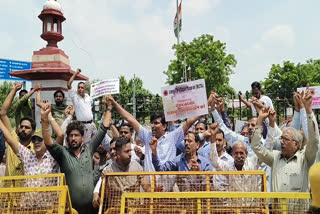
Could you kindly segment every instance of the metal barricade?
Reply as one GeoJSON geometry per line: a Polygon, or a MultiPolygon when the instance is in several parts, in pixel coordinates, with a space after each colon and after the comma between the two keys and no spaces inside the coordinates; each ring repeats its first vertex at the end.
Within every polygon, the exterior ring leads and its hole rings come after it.
{"type": "Polygon", "coordinates": [[[64,174],[48,174],[46,175],[18,176],[6,176],[0,177],[0,213],[44,213],[44,214],[55,213],[62,214],[67,212],[70,213],[77,213],[72,207],[71,201],[67,185],[65,184],[64,174]]]}
{"type": "Polygon", "coordinates": [[[120,213],[123,214],[127,213],[130,214],[150,213],[155,214],[159,213],[164,214],[175,214],[177,213],[184,214],[188,213],[193,214],[205,214],[203,213],[214,214],[220,213],[227,214],[254,213],[295,214],[309,213],[309,207],[311,203],[310,198],[310,194],[306,193],[279,193],[257,192],[194,192],[166,193],[160,192],[158,193],[126,193],[122,194],[121,203],[121,208],[120,213]],[[227,205],[220,203],[225,200],[232,202],[227,205]],[[242,202],[249,201],[255,202],[250,204],[242,202]]]}
{"type": "MultiPolygon", "coordinates": [[[[129,192],[165,192],[170,195],[173,192],[209,192],[213,191],[244,192],[266,192],[267,189],[265,171],[249,171],[207,172],[140,172],[118,173],[107,173],[103,175],[102,185],[100,193],[100,202],[99,213],[120,213],[120,206],[121,194],[129,192]]],[[[227,199],[220,202],[226,205],[230,203],[227,199]]]]}

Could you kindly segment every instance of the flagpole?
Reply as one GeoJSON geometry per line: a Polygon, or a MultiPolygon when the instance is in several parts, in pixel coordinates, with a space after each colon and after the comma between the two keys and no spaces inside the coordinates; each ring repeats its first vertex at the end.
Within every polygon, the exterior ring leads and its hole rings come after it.
{"type": "Polygon", "coordinates": [[[179,39],[179,31],[180,27],[179,24],[180,26],[179,19],[179,7],[178,0],[176,0],[177,12],[177,42],[178,46],[180,42],[179,39]]]}

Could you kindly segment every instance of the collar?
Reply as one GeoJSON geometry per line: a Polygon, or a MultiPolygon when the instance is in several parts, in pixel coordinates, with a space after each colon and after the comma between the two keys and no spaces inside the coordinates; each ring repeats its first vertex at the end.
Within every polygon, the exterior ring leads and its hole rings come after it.
{"type": "MultiPolygon", "coordinates": [[[[84,142],[83,142],[80,153],[80,155],[84,152],[87,146],[84,142]]],[[[71,148],[69,147],[66,149],[70,152],[68,153],[72,153],[74,156],[73,150],[69,149],[71,148]]]]}
{"type": "Polygon", "coordinates": [[[291,161],[295,158],[297,159],[298,158],[297,153],[300,151],[297,151],[293,156],[288,159],[287,160],[281,152],[280,157],[280,159],[284,159],[287,163],[291,161]]]}
{"type": "Polygon", "coordinates": [[[124,169],[120,166],[116,160],[114,160],[113,163],[115,166],[123,172],[129,171],[128,170],[131,163],[131,160],[130,162],[128,166],[127,165],[126,169],[124,169]]]}
{"type": "MultiPolygon", "coordinates": [[[[181,153],[181,158],[182,160],[187,162],[186,157],[184,152],[182,155],[181,153]]],[[[201,156],[197,154],[197,162],[200,163],[201,163],[201,161],[199,157],[201,156]]]]}

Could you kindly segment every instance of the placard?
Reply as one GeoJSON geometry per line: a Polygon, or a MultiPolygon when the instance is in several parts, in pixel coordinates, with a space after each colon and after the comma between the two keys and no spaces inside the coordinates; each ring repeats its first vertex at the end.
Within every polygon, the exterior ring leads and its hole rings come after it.
{"type": "Polygon", "coordinates": [[[120,86],[119,79],[110,79],[108,80],[103,80],[96,83],[91,84],[90,95],[92,98],[92,99],[106,95],[115,94],[116,94],[120,92],[120,86]]]}
{"type": "MultiPolygon", "coordinates": [[[[312,97],[312,109],[320,109],[320,86],[311,86],[309,87],[312,97]]],[[[300,91],[305,91],[306,89],[306,87],[302,87],[304,88],[298,88],[297,91],[302,92],[300,91]]]]}
{"type": "Polygon", "coordinates": [[[204,79],[199,79],[201,80],[197,80],[178,84],[162,87],[161,90],[162,97],[165,116],[166,121],[172,121],[208,114],[208,107],[206,91],[205,83],[204,79]]]}

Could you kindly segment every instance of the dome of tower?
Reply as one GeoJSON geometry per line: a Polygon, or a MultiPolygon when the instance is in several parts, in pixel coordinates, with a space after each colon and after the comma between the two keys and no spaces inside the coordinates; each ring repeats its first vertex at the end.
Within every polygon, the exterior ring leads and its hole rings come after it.
{"type": "Polygon", "coordinates": [[[60,4],[55,0],[49,0],[44,4],[43,9],[52,9],[62,12],[62,8],[60,4]]]}

